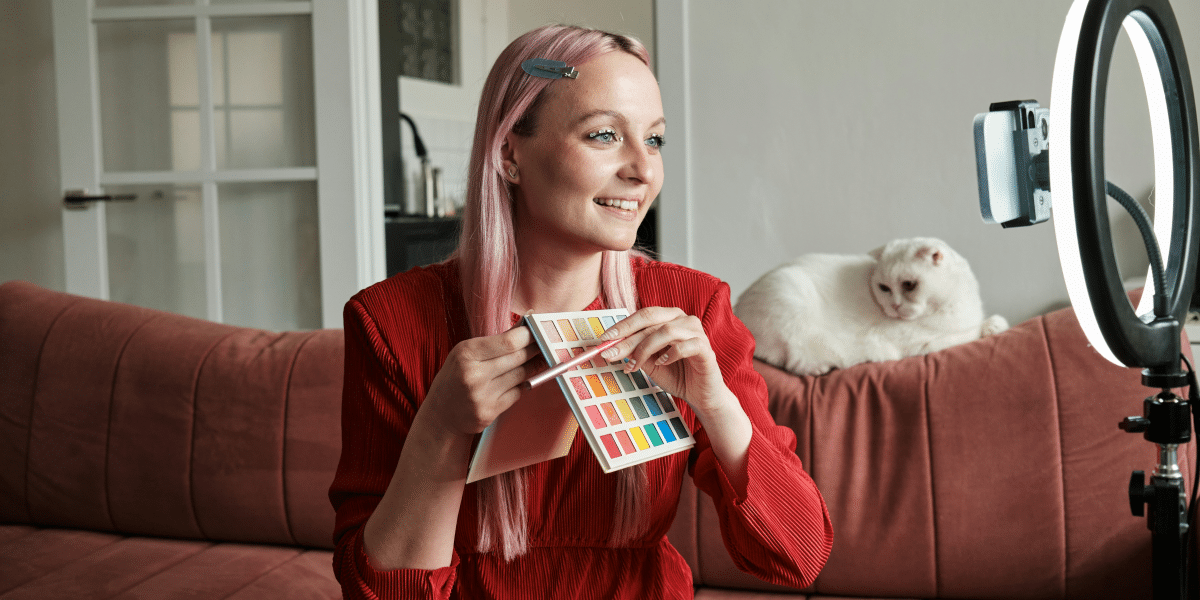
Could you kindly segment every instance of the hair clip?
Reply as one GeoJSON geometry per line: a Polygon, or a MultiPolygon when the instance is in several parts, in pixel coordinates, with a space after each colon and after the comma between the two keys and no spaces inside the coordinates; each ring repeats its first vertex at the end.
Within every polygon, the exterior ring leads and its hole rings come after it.
{"type": "Polygon", "coordinates": [[[564,62],[541,58],[532,58],[525,61],[521,64],[521,68],[530,75],[550,79],[558,79],[563,77],[575,79],[579,73],[573,67],[567,66],[564,62]]]}

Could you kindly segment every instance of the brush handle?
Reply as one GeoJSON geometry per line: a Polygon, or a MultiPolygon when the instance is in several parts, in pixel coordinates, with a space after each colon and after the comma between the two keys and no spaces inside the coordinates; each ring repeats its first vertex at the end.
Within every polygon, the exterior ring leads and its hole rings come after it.
{"type": "Polygon", "coordinates": [[[554,366],[531,377],[519,386],[524,389],[530,389],[557,377],[570,370],[598,356],[603,352],[619,343],[623,338],[605,342],[567,361],[554,366]]]}

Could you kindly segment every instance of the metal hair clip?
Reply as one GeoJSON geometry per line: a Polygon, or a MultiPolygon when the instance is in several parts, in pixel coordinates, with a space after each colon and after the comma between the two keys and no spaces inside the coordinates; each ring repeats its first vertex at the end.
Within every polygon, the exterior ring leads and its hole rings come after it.
{"type": "Polygon", "coordinates": [[[558,79],[563,77],[575,79],[579,73],[573,67],[567,66],[564,62],[541,58],[534,58],[524,61],[521,65],[522,69],[530,75],[549,79],[558,79]]]}

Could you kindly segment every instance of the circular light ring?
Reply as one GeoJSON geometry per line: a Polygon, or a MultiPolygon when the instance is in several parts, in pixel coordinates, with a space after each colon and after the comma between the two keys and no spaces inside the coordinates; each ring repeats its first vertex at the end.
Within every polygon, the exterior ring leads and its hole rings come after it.
{"type": "MultiPolygon", "coordinates": [[[[1076,0],[1067,15],[1056,58],[1051,100],[1050,159],[1052,201],[1060,260],[1072,305],[1091,344],[1109,360],[1122,366],[1177,368],[1180,348],[1179,333],[1195,279],[1198,235],[1197,212],[1200,207],[1200,181],[1197,169],[1197,129],[1194,94],[1178,25],[1167,0],[1076,0]],[[1149,102],[1153,136],[1156,199],[1155,230],[1164,259],[1169,313],[1176,322],[1139,317],[1126,297],[1112,247],[1105,191],[1103,130],[1107,81],[1113,47],[1123,25],[1134,45],[1149,102]]],[[[1148,282],[1139,311],[1145,311],[1154,286],[1148,282]]]]}

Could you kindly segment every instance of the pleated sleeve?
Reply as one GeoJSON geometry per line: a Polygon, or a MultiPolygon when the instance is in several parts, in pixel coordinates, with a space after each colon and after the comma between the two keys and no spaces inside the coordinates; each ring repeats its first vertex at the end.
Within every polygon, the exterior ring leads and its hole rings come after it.
{"type": "Polygon", "coordinates": [[[365,552],[362,539],[363,526],[378,504],[389,484],[427,381],[423,372],[433,367],[418,355],[398,357],[384,331],[408,331],[416,338],[401,351],[413,353],[412,348],[421,348],[420,338],[428,336],[430,324],[392,322],[400,315],[420,317],[421,311],[405,305],[422,300],[407,293],[353,297],[344,309],[345,349],[345,373],[342,410],[342,453],[329,496],[335,510],[334,553],[334,570],[346,599],[449,598],[454,587],[459,558],[456,552],[449,567],[430,570],[411,569],[379,570],[372,566],[365,552]]]}
{"type": "Polygon", "coordinates": [[[743,571],[768,582],[798,588],[810,586],[828,558],[833,543],[833,531],[827,508],[822,496],[795,453],[796,436],[789,427],[776,425],[768,410],[766,385],[752,365],[754,338],[732,312],[729,285],[720,282],[700,317],[717,357],[726,385],[739,399],[753,426],[752,438],[748,449],[746,489],[736,489],[714,455],[707,434],[702,427],[697,431],[691,473],[698,488],[712,497],[719,517],[723,541],[734,563],[743,571]]]}

